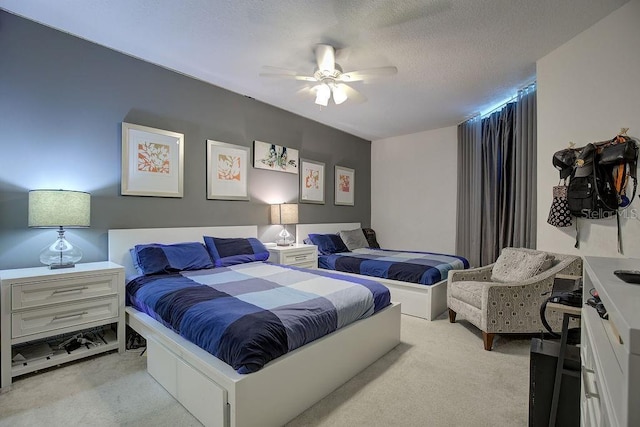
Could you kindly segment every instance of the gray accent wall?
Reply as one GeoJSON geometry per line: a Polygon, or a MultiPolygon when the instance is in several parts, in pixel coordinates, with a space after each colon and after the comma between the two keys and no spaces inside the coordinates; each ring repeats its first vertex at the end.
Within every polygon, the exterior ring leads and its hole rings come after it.
{"type": "Polygon", "coordinates": [[[266,104],[100,46],[0,10],[0,220],[0,269],[39,266],[39,251],[58,236],[53,229],[31,229],[27,228],[28,190],[40,188],[81,190],[91,192],[91,228],[67,230],[67,238],[85,252],[83,262],[107,260],[107,230],[113,228],[180,227],[212,225],[258,225],[260,235],[268,242],[280,229],[269,225],[269,203],[298,201],[299,175],[251,168],[249,175],[250,202],[206,200],[206,139],[251,147],[254,139],[299,149],[301,157],[326,163],[325,205],[300,204],[300,223],[333,222],[358,222],[369,226],[371,213],[371,187],[370,142],[266,104]],[[123,121],[185,134],[184,198],[120,196],[121,156],[121,125],[123,121]],[[336,164],[356,169],[355,207],[334,206],[334,168],[336,164]]]}

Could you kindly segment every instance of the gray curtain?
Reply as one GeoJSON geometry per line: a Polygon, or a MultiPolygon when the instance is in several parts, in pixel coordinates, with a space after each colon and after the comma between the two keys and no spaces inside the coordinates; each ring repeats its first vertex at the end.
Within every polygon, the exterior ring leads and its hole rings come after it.
{"type": "Polygon", "coordinates": [[[482,196],[482,186],[480,180],[475,178],[480,175],[482,165],[481,158],[481,119],[477,117],[458,125],[458,155],[457,204],[457,220],[456,253],[468,259],[471,266],[479,266],[481,255],[481,228],[480,215],[474,214],[480,211],[482,196]]]}
{"type": "Polygon", "coordinates": [[[458,254],[466,257],[473,266],[487,265],[495,261],[504,247],[535,247],[536,223],[536,97],[535,85],[518,92],[517,99],[482,119],[476,118],[458,125],[458,164],[457,227],[456,250],[458,254]]]}

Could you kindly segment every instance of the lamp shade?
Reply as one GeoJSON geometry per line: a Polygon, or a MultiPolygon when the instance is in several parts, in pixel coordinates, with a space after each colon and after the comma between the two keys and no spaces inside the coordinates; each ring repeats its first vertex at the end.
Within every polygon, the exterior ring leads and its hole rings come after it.
{"type": "Polygon", "coordinates": [[[271,205],[271,224],[298,224],[298,204],[278,204],[276,205],[271,205]]]}
{"type": "Polygon", "coordinates": [[[28,217],[28,227],[41,227],[45,228],[54,227],[90,227],[90,194],[85,192],[65,190],[33,190],[29,192],[28,217]]]}

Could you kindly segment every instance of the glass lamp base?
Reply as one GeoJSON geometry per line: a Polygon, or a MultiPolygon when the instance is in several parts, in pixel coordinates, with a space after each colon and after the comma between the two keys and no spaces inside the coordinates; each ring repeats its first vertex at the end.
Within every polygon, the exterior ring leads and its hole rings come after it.
{"type": "Polygon", "coordinates": [[[292,238],[290,233],[286,230],[286,227],[283,227],[283,229],[278,235],[279,238],[276,241],[276,245],[279,246],[291,246],[294,242],[292,238]]]}
{"type": "Polygon", "coordinates": [[[58,238],[54,243],[44,248],[40,254],[40,261],[51,269],[70,268],[74,267],[76,263],[80,261],[83,255],[81,250],[70,243],[64,238],[64,230],[60,230],[58,238]]]}

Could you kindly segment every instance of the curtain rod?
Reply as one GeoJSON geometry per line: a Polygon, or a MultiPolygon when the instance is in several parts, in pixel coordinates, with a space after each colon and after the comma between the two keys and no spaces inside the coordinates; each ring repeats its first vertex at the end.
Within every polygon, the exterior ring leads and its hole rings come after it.
{"type": "Polygon", "coordinates": [[[485,117],[498,110],[502,108],[512,101],[517,98],[519,92],[526,90],[536,85],[538,81],[534,81],[527,84],[522,87],[516,91],[516,93],[506,100],[491,110],[482,114],[479,111],[466,118],[456,125],[459,125],[470,120],[472,120],[478,117],[485,117]]]}

